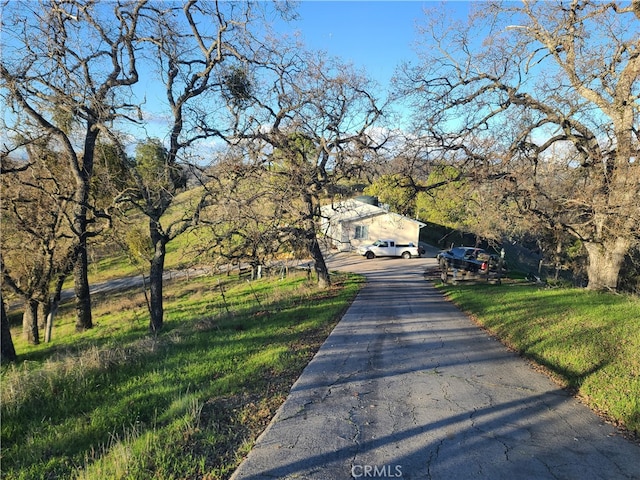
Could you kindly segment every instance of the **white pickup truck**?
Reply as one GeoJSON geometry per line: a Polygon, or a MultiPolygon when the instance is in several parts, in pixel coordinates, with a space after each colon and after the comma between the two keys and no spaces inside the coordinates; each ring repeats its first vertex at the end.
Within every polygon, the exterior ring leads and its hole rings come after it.
{"type": "Polygon", "coordinates": [[[370,245],[358,247],[358,253],[364,256],[368,259],[372,259],[376,257],[401,257],[407,259],[420,256],[419,248],[412,243],[406,244],[397,244],[395,240],[385,239],[380,239],[370,245]]]}

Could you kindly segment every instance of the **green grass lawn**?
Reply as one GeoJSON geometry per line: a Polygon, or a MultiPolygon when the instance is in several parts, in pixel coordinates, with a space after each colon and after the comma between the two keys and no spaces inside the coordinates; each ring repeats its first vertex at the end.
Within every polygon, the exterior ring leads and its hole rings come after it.
{"type": "MultiPolygon", "coordinates": [[[[116,479],[227,479],[288,394],[290,388],[359,290],[361,277],[335,273],[333,288],[319,291],[303,274],[250,282],[232,276],[196,278],[170,282],[165,287],[165,327],[159,336],[150,336],[145,298],[140,290],[93,296],[95,328],[76,335],[73,302],[62,305],[51,343],[31,347],[23,341],[18,327],[13,332],[20,363],[1,366],[2,478],[7,480],[41,478],[116,479]]],[[[591,292],[575,289],[552,289],[506,283],[502,285],[449,285],[440,287],[447,296],[497,337],[550,372],[559,382],[575,391],[585,402],[617,424],[637,434],[640,430],[640,300],[636,297],[591,292]]]]}
{"type": "Polygon", "coordinates": [[[563,288],[540,288],[527,285],[506,285],[500,286],[480,284],[476,285],[449,285],[439,287],[454,303],[473,317],[477,323],[499,338],[506,344],[541,366],[563,385],[574,390],[585,403],[618,425],[627,428],[631,433],[640,434],[640,300],[636,297],[563,288]]]}
{"type": "Polygon", "coordinates": [[[248,282],[228,277],[203,277],[166,285],[165,328],[156,338],[148,333],[148,317],[143,293],[128,292],[93,298],[95,327],[82,334],[74,334],[73,304],[64,305],[53,333],[54,343],[29,346],[23,342],[18,328],[13,334],[21,363],[2,367],[1,413],[2,417],[2,476],[3,480],[45,478],[129,479],[228,478],[285,398],[291,386],[355,296],[361,281],[360,277],[336,273],[332,289],[319,290],[302,275],[248,282]]]}

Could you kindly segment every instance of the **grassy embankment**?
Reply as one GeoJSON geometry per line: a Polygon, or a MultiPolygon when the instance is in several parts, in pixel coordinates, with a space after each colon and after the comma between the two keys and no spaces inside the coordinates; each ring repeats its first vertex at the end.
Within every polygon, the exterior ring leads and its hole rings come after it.
{"type": "Polygon", "coordinates": [[[227,478],[284,399],[291,386],[339,318],[359,288],[359,277],[337,274],[333,288],[319,291],[302,273],[282,279],[266,279],[250,283],[231,277],[208,277],[170,282],[166,288],[166,315],[164,331],[155,338],[148,333],[148,315],[143,295],[139,290],[94,297],[94,328],[80,335],[74,333],[73,304],[64,305],[54,331],[54,343],[29,346],[22,341],[18,327],[13,333],[20,360],[18,366],[2,366],[1,412],[2,416],[2,476],[5,480],[43,478],[130,479],[227,478]]]}
{"type": "Polygon", "coordinates": [[[632,433],[640,434],[640,298],[628,296],[594,292],[570,288],[540,288],[527,285],[504,285],[500,287],[485,284],[475,285],[448,285],[441,288],[454,303],[472,316],[477,323],[499,338],[507,345],[544,368],[562,385],[574,390],[584,402],[614,423],[627,429],[632,433]]]}

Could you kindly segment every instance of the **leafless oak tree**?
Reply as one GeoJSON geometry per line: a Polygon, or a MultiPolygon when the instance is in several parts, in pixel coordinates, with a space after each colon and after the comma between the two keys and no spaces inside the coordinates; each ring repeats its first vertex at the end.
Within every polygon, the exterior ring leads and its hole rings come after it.
{"type": "MultiPolygon", "coordinates": [[[[232,97],[236,101],[242,94],[242,66],[251,62],[258,56],[260,42],[252,32],[260,31],[261,16],[269,5],[255,2],[226,2],[189,0],[181,3],[153,2],[147,7],[148,27],[139,37],[140,45],[147,52],[165,92],[168,114],[166,144],[161,156],[162,171],[167,172],[170,181],[157,188],[149,188],[150,183],[144,180],[144,175],[137,175],[137,187],[121,195],[121,200],[129,199],[148,218],[149,232],[153,253],[150,263],[150,329],[155,332],[161,329],[163,324],[163,275],[167,243],[197,223],[200,211],[207,201],[206,195],[178,220],[167,220],[164,216],[181,187],[180,179],[173,174],[186,167],[204,142],[216,138],[223,143],[231,131],[226,115],[227,103],[232,97]]],[[[286,4],[279,12],[286,13],[286,4]]]]}
{"type": "MultiPolygon", "coordinates": [[[[35,146],[32,142],[27,149],[29,162],[12,162],[5,157],[2,162],[5,172],[0,176],[2,228],[0,232],[0,269],[5,293],[12,292],[20,297],[25,305],[23,316],[23,334],[30,344],[40,343],[39,327],[45,324],[45,318],[49,319],[49,327],[53,318],[48,313],[55,314],[63,282],[71,272],[75,246],[72,224],[74,183],[68,170],[57,161],[58,153],[50,150],[44,145],[35,146]],[[25,163],[30,166],[25,170],[17,167],[25,163]],[[50,295],[50,286],[55,282],[54,292],[50,295]]],[[[51,329],[47,328],[46,341],[50,338],[51,329]]]]}
{"type": "Polygon", "coordinates": [[[138,106],[129,101],[126,89],[138,81],[135,42],[140,11],[146,2],[122,0],[111,2],[64,0],[41,0],[5,2],[2,15],[3,51],[0,72],[3,99],[10,108],[8,131],[20,140],[33,138],[35,132],[43,131],[53,139],[75,181],[73,230],[76,239],[74,275],[76,300],[76,329],[80,331],[92,327],[91,303],[89,291],[87,241],[95,230],[96,217],[90,209],[89,194],[94,165],[94,151],[100,135],[110,136],[113,122],[138,110],[138,106]]]}
{"type": "Polygon", "coordinates": [[[639,3],[598,2],[587,0],[572,0],[559,2],[525,1],[521,4],[494,2],[477,5],[477,13],[468,24],[442,24],[434,13],[424,33],[430,49],[421,68],[405,70],[409,95],[420,109],[416,116],[422,131],[448,160],[465,166],[468,178],[500,180],[508,196],[527,214],[539,216],[551,230],[560,228],[579,238],[588,254],[589,289],[615,289],[624,257],[639,240],[640,208],[639,116],[640,70],[640,7],[639,3]]]}
{"type": "Polygon", "coordinates": [[[378,144],[371,136],[371,130],[382,113],[378,100],[373,96],[370,81],[350,67],[325,56],[293,46],[276,45],[263,53],[264,63],[248,73],[250,78],[260,79],[249,84],[256,86],[243,101],[233,105],[235,138],[238,146],[245,147],[247,161],[263,165],[270,173],[269,181],[274,195],[280,199],[274,204],[287,204],[286,214],[280,213],[280,231],[301,243],[314,262],[319,286],[330,285],[329,273],[318,241],[317,224],[320,217],[320,198],[331,194],[331,186],[355,164],[361,160],[364,152],[378,144]]]}

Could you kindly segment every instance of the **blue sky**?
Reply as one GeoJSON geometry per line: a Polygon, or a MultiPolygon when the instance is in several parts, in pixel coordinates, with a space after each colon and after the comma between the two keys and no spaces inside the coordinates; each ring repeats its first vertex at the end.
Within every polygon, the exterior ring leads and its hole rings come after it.
{"type": "MultiPolygon", "coordinates": [[[[339,57],[345,62],[353,63],[356,68],[363,69],[381,85],[380,98],[384,98],[384,93],[396,68],[402,61],[417,61],[414,45],[418,39],[417,24],[426,22],[425,9],[446,9],[447,14],[454,15],[459,18],[466,16],[472,2],[456,1],[449,2],[416,0],[412,1],[387,1],[375,0],[347,1],[335,0],[327,1],[303,0],[297,5],[298,19],[288,22],[278,20],[271,26],[275,32],[290,36],[297,35],[307,49],[326,51],[330,56],[339,57]]],[[[145,90],[148,99],[147,114],[154,118],[152,111],[154,102],[164,103],[164,92],[153,83],[138,86],[145,90]]],[[[156,125],[153,120],[148,126],[150,135],[162,136],[167,133],[161,130],[162,134],[156,132],[156,125]]],[[[162,115],[155,119],[163,125],[162,115]]]]}
{"type": "MultiPolygon", "coordinates": [[[[328,1],[302,0],[297,7],[299,19],[291,22],[274,25],[276,31],[292,35],[296,31],[308,49],[325,51],[330,55],[352,63],[358,68],[363,68],[385,88],[398,65],[405,60],[416,60],[414,45],[418,38],[416,23],[426,21],[424,9],[445,9],[453,15],[460,17],[466,16],[471,2],[459,1],[446,2],[418,0],[410,1],[342,1],[338,0],[328,1]]],[[[152,79],[142,79],[140,84],[135,87],[136,91],[142,92],[147,102],[144,108],[149,120],[146,135],[164,137],[166,133],[163,117],[166,111],[164,92],[152,79]]]]}
{"type": "MultiPolygon", "coordinates": [[[[426,9],[445,10],[447,17],[466,18],[473,1],[444,1],[414,0],[410,1],[366,0],[345,1],[341,0],[302,0],[297,5],[298,19],[287,22],[279,20],[271,24],[274,31],[291,37],[296,36],[308,50],[322,50],[332,57],[339,57],[343,62],[351,63],[358,69],[363,69],[380,85],[379,98],[383,98],[396,68],[404,61],[417,61],[414,45],[418,39],[417,24],[427,22],[426,9]]],[[[147,124],[147,135],[165,138],[167,132],[161,113],[156,118],[151,111],[154,100],[164,104],[164,92],[156,85],[151,83],[144,86],[149,101],[147,113],[152,121],[147,124]]]]}
{"type": "Polygon", "coordinates": [[[287,33],[299,32],[307,47],[327,51],[330,55],[339,57],[346,61],[363,68],[384,86],[388,83],[396,66],[404,60],[415,60],[414,45],[418,38],[416,22],[425,23],[424,9],[443,8],[457,17],[466,17],[471,2],[453,1],[444,5],[440,1],[303,1],[298,5],[299,20],[276,28],[287,33]]]}

